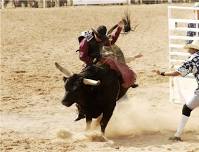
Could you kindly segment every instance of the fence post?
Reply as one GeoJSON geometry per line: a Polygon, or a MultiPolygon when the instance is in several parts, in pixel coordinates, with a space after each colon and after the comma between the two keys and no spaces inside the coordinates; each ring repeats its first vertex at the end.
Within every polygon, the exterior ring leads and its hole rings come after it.
{"type": "MultiPolygon", "coordinates": [[[[195,19],[198,20],[199,20],[198,15],[198,13],[195,13],[195,19]]],[[[199,32],[196,32],[196,36],[198,36],[199,38],[199,32]]],[[[199,28],[198,26],[199,26],[199,24],[197,25],[196,23],[196,28],[198,28],[199,28]]],[[[195,10],[198,11],[199,11],[199,10],[195,10]]]]}
{"type": "MultiPolygon", "coordinates": [[[[196,19],[181,19],[177,17],[174,17],[172,12],[175,10],[199,10],[198,8],[189,7],[175,6],[169,6],[168,9],[168,31],[169,51],[169,67],[172,68],[176,68],[180,65],[181,65],[184,60],[189,56],[189,54],[184,52],[183,48],[185,44],[185,40],[199,40],[199,36],[192,37],[186,36],[185,32],[189,31],[193,31],[197,33],[199,32],[199,28],[188,28],[187,25],[189,23],[199,24],[199,22],[196,17],[196,19]],[[185,36],[182,36],[182,33],[179,32],[183,32],[185,36]]],[[[175,103],[179,103],[182,101],[186,101],[191,94],[194,89],[195,89],[197,84],[195,83],[193,75],[188,75],[187,78],[180,78],[182,77],[176,78],[170,78],[170,101],[171,101],[175,103]]]]}
{"type": "Polygon", "coordinates": [[[4,9],[4,0],[2,0],[2,5],[1,3],[2,7],[1,5],[2,9],[4,9]]]}
{"type": "Polygon", "coordinates": [[[56,2],[56,6],[59,7],[60,5],[60,0],[57,0],[56,2]]]}
{"type": "Polygon", "coordinates": [[[43,8],[47,7],[46,6],[46,2],[47,1],[43,0],[43,8]]]}
{"type": "Polygon", "coordinates": [[[127,4],[130,5],[131,4],[131,0],[127,0],[127,4]]]}

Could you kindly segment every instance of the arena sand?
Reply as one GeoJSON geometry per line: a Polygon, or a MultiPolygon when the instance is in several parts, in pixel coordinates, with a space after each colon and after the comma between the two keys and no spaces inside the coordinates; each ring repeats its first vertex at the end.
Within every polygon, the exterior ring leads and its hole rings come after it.
{"type": "MultiPolygon", "coordinates": [[[[135,89],[129,89],[128,93],[128,99],[124,99],[118,103],[106,131],[106,137],[101,136],[99,132],[99,127],[93,125],[93,129],[89,132],[85,132],[85,121],[74,122],[76,115],[76,110],[75,106],[68,108],[61,105],[61,100],[64,93],[64,89],[62,79],[62,74],[55,68],[54,63],[56,61],[65,66],[78,73],[82,67],[82,63],[78,58],[78,53],[74,52],[78,49],[77,37],[81,31],[103,24],[107,25],[109,28],[120,20],[127,6],[101,6],[75,7],[44,9],[33,9],[27,8],[9,9],[1,10],[1,104],[0,108],[1,116],[1,151],[5,152],[10,151],[15,152],[30,151],[34,152],[38,151],[66,152],[64,151],[79,152],[77,151],[91,152],[100,152],[104,151],[109,152],[119,151],[134,152],[199,152],[199,111],[195,109],[183,135],[184,142],[172,142],[167,139],[173,135],[180,119],[182,105],[178,105],[169,103],[169,89],[168,80],[155,75],[151,71],[154,69],[161,69],[165,70],[168,68],[167,5],[137,5],[128,7],[130,12],[133,25],[138,25],[137,30],[126,35],[121,35],[117,42],[124,52],[126,57],[134,55],[140,52],[145,56],[128,64],[137,72],[140,87],[135,89]]],[[[187,15],[191,16],[191,14],[180,14],[187,15]]]]}

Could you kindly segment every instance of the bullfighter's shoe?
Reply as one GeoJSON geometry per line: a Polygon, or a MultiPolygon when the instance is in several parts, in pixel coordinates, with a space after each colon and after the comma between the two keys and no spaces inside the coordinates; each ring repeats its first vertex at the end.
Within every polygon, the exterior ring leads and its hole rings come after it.
{"type": "Polygon", "coordinates": [[[180,138],[182,137],[178,137],[174,136],[175,137],[170,137],[169,140],[176,141],[184,141],[180,138]]]}

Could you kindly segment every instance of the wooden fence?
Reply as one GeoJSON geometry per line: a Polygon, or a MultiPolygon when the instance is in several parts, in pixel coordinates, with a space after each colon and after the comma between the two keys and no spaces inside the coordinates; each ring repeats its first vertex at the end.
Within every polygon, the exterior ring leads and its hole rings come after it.
{"type": "MultiPolygon", "coordinates": [[[[169,26],[168,24],[169,31],[168,35],[169,39],[169,58],[170,68],[176,69],[177,68],[182,64],[184,60],[188,58],[190,54],[185,52],[184,47],[187,41],[192,40],[199,40],[199,29],[197,25],[198,23],[199,25],[199,21],[196,16],[196,13],[194,17],[194,10],[196,11],[198,10],[199,12],[199,8],[193,7],[185,7],[173,6],[169,6],[168,9],[168,20],[169,26]],[[195,32],[196,35],[193,37],[187,36],[187,35],[188,30],[189,31],[195,32]],[[191,14],[193,14],[193,19],[188,18],[186,15],[188,15],[184,12],[187,11],[191,14]],[[188,24],[191,24],[189,23],[195,24],[197,28],[188,28],[188,24]],[[180,15],[184,18],[174,17],[174,14],[180,15]]],[[[193,75],[189,74],[186,78],[180,77],[170,78],[170,101],[174,102],[175,103],[182,103],[186,102],[197,87],[197,83],[194,79],[193,75]]]]}
{"type": "Polygon", "coordinates": [[[1,8],[6,8],[7,4],[9,4],[14,7],[23,7],[21,6],[28,7],[44,7],[42,8],[51,7],[60,7],[69,5],[94,5],[99,4],[97,5],[106,4],[149,4],[168,3],[191,3],[199,1],[199,0],[0,0],[0,4],[1,8]]]}

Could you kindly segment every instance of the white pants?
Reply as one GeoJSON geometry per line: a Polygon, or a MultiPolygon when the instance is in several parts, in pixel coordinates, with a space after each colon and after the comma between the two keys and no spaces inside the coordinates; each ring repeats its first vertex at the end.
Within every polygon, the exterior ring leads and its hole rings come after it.
{"type": "Polygon", "coordinates": [[[192,100],[189,100],[186,104],[191,110],[196,109],[194,108],[199,107],[199,91],[197,91],[199,90],[195,91],[194,96],[190,99],[192,100]]]}

